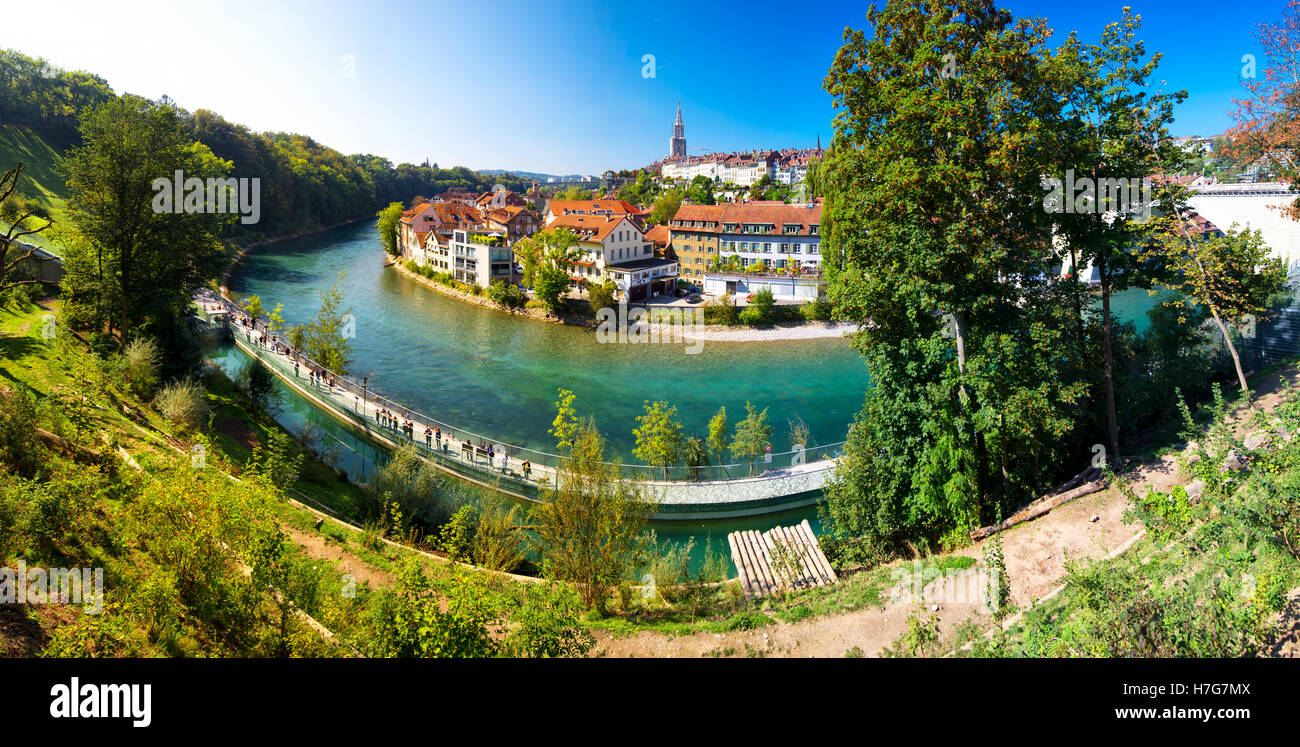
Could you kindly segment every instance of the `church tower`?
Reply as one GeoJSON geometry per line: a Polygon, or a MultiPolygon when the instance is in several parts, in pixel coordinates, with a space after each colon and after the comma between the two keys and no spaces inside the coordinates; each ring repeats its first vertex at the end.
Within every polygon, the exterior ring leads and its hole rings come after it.
{"type": "Polygon", "coordinates": [[[686,141],[684,135],[684,126],[682,120],[680,105],[680,101],[678,101],[676,119],[673,129],[673,135],[670,142],[670,157],[685,157],[687,154],[686,141]]]}

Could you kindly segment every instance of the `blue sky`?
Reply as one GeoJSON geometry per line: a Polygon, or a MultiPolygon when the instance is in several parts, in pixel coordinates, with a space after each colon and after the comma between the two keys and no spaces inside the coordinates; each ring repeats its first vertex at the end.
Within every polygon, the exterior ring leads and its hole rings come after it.
{"type": "MultiPolygon", "coordinates": [[[[286,2],[226,0],[219,3],[24,2],[5,9],[7,45],[62,66],[101,74],[118,90],[149,96],[169,95],[187,109],[207,108],[254,129],[302,132],[344,152],[370,152],[393,160],[558,173],[590,173],[644,165],[666,154],[676,102],[681,99],[689,148],[713,150],[809,146],[830,140],[833,108],[821,84],[846,26],[864,27],[867,2],[629,2],[459,0],[455,2],[286,2]],[[643,77],[643,55],[655,55],[655,77],[643,77]]],[[[1016,15],[1044,16],[1060,38],[1072,29],[1091,40],[1129,4],[1142,15],[1147,51],[1166,53],[1157,77],[1169,89],[1187,88],[1191,97],[1178,111],[1175,135],[1216,134],[1229,127],[1230,96],[1240,94],[1241,55],[1258,52],[1253,33],[1258,22],[1279,20],[1284,0],[1236,2],[1145,0],[1079,3],[1003,0],[1016,15]]]]}

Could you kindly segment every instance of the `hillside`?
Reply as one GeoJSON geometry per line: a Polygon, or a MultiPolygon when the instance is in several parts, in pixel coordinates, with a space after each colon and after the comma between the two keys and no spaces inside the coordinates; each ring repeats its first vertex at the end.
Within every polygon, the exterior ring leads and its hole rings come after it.
{"type": "Polygon", "coordinates": [[[304,448],[252,404],[242,388],[209,366],[194,401],[179,411],[162,404],[167,393],[119,356],[98,357],[61,327],[52,338],[44,335],[46,314],[58,314],[58,302],[46,300],[39,305],[16,302],[0,309],[0,569],[98,569],[102,595],[60,604],[0,604],[0,656],[439,656],[534,655],[538,641],[567,636],[577,622],[570,612],[556,615],[560,591],[486,572],[467,572],[439,557],[396,543],[403,535],[385,523],[361,527],[304,505],[333,503],[340,512],[363,499],[362,490],[304,448]],[[545,612],[560,627],[541,637],[500,636],[505,617],[545,612]],[[426,620],[421,631],[396,628],[393,619],[405,614],[426,620]],[[174,412],[201,413],[189,419],[174,412]]]}
{"type": "MultiPolygon", "coordinates": [[[[21,162],[24,166],[19,188],[24,197],[48,210],[57,224],[65,222],[67,217],[65,204],[66,185],[58,170],[63,147],[26,126],[0,122],[0,170],[7,170],[21,162]]],[[[54,243],[49,236],[36,235],[27,238],[31,242],[54,250],[54,243]]]]}

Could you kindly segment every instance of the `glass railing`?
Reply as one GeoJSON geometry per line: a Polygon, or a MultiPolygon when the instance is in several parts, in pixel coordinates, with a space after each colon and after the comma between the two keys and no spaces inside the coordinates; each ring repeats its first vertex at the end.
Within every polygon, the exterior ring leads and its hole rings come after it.
{"type": "MultiPolygon", "coordinates": [[[[246,349],[281,377],[311,393],[315,399],[362,428],[383,434],[390,442],[415,444],[417,451],[459,471],[469,470],[480,478],[491,477],[535,487],[552,479],[537,467],[559,470],[564,458],[554,453],[501,442],[486,435],[421,413],[376,393],[368,380],[362,383],[333,372],[297,351],[289,352],[283,340],[270,341],[274,335],[261,321],[249,326],[240,323],[248,318],[241,308],[226,299],[207,294],[202,300],[206,304],[218,303],[230,316],[230,329],[246,349]],[[528,461],[532,474],[525,478],[523,462],[528,461]],[[426,429],[437,431],[437,437],[425,433],[426,429]],[[414,425],[409,430],[402,427],[407,421],[414,425]]],[[[653,482],[696,483],[779,478],[798,473],[830,469],[831,461],[841,455],[844,441],[759,454],[751,461],[692,465],[653,465],[612,463],[626,479],[653,482]]],[[[715,453],[707,461],[719,461],[715,453]]]]}

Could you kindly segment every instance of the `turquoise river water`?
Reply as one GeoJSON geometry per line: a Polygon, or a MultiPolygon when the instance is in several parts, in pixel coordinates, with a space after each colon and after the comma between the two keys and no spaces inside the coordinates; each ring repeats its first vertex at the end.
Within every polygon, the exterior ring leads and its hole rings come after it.
{"type": "MultiPolygon", "coordinates": [[[[258,295],[269,310],[279,303],[289,324],[313,318],[320,304],[319,293],[344,272],[345,304],[354,316],[353,376],[368,375],[372,390],[440,420],[530,448],[553,451],[554,442],[549,433],[557,387],[573,390],[580,415],[593,414],[612,451],[632,463],[633,430],[645,400],[673,403],[687,432],[704,436],[709,416],[724,405],[733,424],[744,414],[746,400],[769,410],[775,452],[789,449],[788,424],[796,416],[809,425],[812,445],[842,441],[862,401],[869,379],[861,358],[844,339],[743,343],[705,342],[699,354],[688,354],[684,344],[600,344],[589,331],[533,321],[453,300],[385,268],[372,225],[367,222],[253,249],[230,281],[235,295],[258,295]]],[[[279,419],[293,431],[313,422],[343,468],[360,481],[383,456],[368,440],[286,391],[279,419]]],[[[706,538],[717,548],[725,547],[725,534],[740,529],[766,529],[807,519],[818,529],[815,506],[747,518],[693,519],[653,522],[659,537],[677,541],[695,536],[697,561],[706,538]]],[[[1154,303],[1142,290],[1115,298],[1115,315],[1145,324],[1144,310],[1154,303]]],[[[245,364],[247,358],[232,345],[211,350],[210,357],[232,374],[245,364]]]]}

